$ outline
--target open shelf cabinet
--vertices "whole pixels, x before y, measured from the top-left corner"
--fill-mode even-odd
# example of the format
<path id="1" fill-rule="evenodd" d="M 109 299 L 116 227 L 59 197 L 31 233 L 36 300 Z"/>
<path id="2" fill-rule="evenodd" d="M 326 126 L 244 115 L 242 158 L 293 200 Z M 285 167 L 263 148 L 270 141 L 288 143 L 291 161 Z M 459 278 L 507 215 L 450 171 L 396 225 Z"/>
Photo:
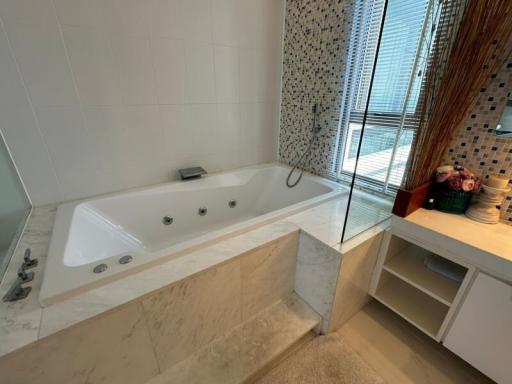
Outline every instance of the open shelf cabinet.
<path id="1" fill-rule="evenodd" d="M 408 321 L 433 338 L 440 341 L 450 316 L 453 312 L 460 297 L 461 287 L 466 284 L 469 277 L 468 268 L 458 265 L 463 272 L 464 277 L 462 281 L 456 281 L 430 269 L 425 264 L 425 260 L 431 256 L 440 256 L 414 243 L 391 234 L 387 233 L 383 242 L 374 274 L 370 292 L 372 296 Z"/>
<path id="2" fill-rule="evenodd" d="M 418 246 L 411 244 L 396 255 L 390 258 L 383 266 L 384 270 L 394 275 L 434 298 L 449 306 L 452 304 L 459 289 L 461 283 L 456 282 L 445 277 L 427 268 L 424 263 L 425 259 L 434 254 Z"/>
<path id="3" fill-rule="evenodd" d="M 436 338 L 448 311 L 450 307 L 435 299 L 396 276 L 384 271 L 374 297 L 394 311 L 432 337 Z"/>

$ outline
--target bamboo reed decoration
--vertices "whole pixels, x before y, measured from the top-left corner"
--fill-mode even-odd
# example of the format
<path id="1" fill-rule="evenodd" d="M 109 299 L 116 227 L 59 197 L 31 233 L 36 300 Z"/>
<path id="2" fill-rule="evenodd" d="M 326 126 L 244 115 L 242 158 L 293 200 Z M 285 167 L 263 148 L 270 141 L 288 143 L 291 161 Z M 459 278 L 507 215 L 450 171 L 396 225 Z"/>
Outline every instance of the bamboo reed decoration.
<path id="1" fill-rule="evenodd" d="M 474 103 L 481 90 L 509 56 L 512 50 L 512 0 L 468 0 L 463 10 L 463 16 L 446 60 L 441 52 L 436 52 L 437 46 L 434 46 L 433 58 L 426 74 L 423 105 L 420 115 L 421 120 L 416 138 L 412 149 L 410 162 L 404 185 L 405 189 L 412 190 L 428 182 L 439 165 L 452 137 L 460 124 Z M 438 71 L 443 66 L 442 76 Z"/>

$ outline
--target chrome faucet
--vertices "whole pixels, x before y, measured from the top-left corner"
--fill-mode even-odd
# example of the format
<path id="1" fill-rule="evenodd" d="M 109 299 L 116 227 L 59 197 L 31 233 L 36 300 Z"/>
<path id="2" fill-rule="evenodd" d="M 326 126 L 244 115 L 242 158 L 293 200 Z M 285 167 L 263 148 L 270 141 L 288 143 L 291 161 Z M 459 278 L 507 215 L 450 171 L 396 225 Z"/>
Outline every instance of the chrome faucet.
<path id="1" fill-rule="evenodd" d="M 11 302 L 20 300 L 26 298 L 30 292 L 32 288 L 30 287 L 24 287 L 21 285 L 34 280 L 34 272 L 26 272 L 26 270 L 34 267 L 38 265 L 38 259 L 31 259 L 31 252 L 30 248 L 27 248 L 24 254 L 23 260 L 24 260 L 18 271 L 18 276 L 9 290 L 3 298 L 3 302 Z"/>

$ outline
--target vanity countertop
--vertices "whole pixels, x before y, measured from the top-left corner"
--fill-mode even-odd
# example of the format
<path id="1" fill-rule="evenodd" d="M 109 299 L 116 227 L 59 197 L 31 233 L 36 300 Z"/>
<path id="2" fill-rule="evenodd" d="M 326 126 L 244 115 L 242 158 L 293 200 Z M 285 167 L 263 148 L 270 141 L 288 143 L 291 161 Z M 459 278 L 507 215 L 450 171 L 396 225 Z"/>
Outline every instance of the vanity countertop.
<path id="1" fill-rule="evenodd" d="M 512 226 L 501 223 L 493 225 L 479 223 L 470 219 L 463 215 L 449 214 L 434 210 L 419 209 L 405 218 L 393 216 L 392 221 L 392 227 L 394 232 L 405 235 L 419 242 L 426 242 L 453 255 L 457 258 L 472 264 L 484 271 L 508 281 L 512 281 Z"/>

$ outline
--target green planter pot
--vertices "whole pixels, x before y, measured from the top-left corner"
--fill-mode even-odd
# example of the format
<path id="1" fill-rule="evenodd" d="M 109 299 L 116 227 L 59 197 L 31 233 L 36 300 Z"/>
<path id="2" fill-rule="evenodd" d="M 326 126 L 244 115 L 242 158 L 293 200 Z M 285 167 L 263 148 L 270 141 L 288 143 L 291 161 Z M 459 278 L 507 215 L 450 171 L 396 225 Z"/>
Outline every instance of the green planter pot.
<path id="1" fill-rule="evenodd" d="M 456 214 L 461 214 L 465 212 L 469 206 L 472 196 L 472 192 L 458 191 L 440 191 L 437 198 L 436 207 L 437 210 L 444 212 Z"/>

